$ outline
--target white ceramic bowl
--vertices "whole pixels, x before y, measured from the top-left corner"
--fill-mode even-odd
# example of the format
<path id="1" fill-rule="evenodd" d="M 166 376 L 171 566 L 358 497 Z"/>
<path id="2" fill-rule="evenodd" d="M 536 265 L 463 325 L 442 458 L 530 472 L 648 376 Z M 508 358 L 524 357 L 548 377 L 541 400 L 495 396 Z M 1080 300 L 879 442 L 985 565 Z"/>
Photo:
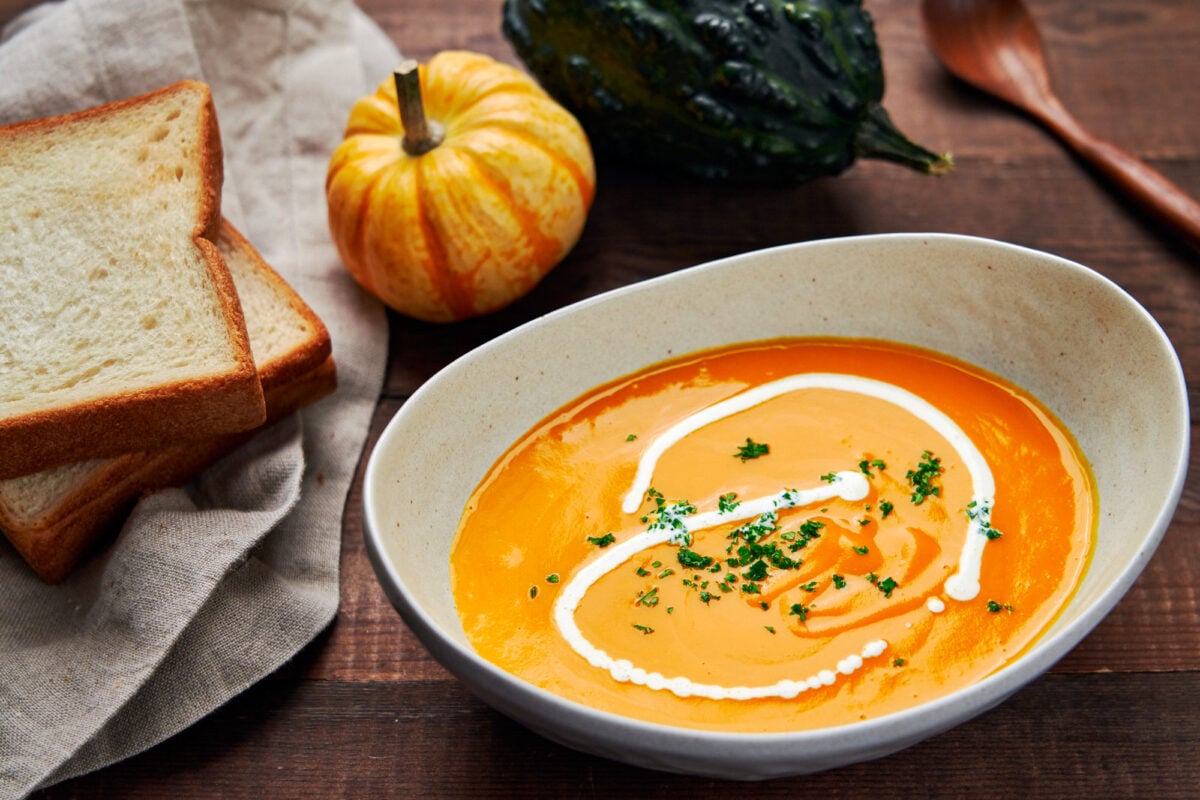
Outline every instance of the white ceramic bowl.
<path id="1" fill-rule="evenodd" d="M 1182 370 L 1169 340 L 1148 313 L 1117 286 L 1090 269 L 1054 256 L 990 240 L 938 234 L 899 234 L 807 242 L 735 256 L 613 291 L 535 320 L 461 357 L 422 386 L 391 420 L 369 459 L 364 488 L 366 543 L 379 580 L 403 619 L 441 663 L 491 706 L 551 739 L 580 750 L 649 768 L 726 778 L 757 779 L 807 773 L 880 757 L 953 727 L 994 706 L 1048 669 L 1084 637 L 1121 598 L 1152 556 L 1179 501 L 1187 465 L 1189 417 Z M 807 334 L 893 339 L 943 352 L 1000 374 L 1035 394 L 1070 427 L 1093 467 L 1100 494 L 1098 543 L 1090 569 L 1069 607 L 1033 648 L 1005 669 L 962 691 L 891 716 L 840 727 L 772 734 L 706 732 L 640 722 L 570 702 L 520 680 L 479 657 L 468 644 L 455 611 L 448 575 L 449 550 L 461 510 L 480 478 L 513 441 L 549 412 L 597 385 L 674 355 L 738 342 Z"/>

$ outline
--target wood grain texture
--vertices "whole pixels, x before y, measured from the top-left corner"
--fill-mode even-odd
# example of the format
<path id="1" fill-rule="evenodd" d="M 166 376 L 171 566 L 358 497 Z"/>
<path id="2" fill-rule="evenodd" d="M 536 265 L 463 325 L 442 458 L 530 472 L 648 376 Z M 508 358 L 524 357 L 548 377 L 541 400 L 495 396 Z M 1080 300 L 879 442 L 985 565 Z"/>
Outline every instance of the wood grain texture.
<path id="1" fill-rule="evenodd" d="M 362 538 L 359 482 L 346 501 L 340 611 L 336 623 L 285 668 L 177 737 L 134 759 L 45 791 L 39 797 L 58 798 L 603 797 L 728 796 L 854 798 L 955 798 L 1200 797 L 1200 488 L 1193 478 L 1157 555 L 1118 607 L 1049 674 L 986 715 L 900 754 L 815 776 L 749 785 L 677 777 L 634 769 L 555 746 L 486 708 L 430 657 L 388 604 L 367 563 Z M 370 443 L 402 402 L 441 367 L 472 348 L 538 315 L 606 290 L 746 250 L 810 239 L 892 231 L 939 231 L 992 237 L 1051 252 L 1087 264 L 1123 286 L 1154 315 L 1175 344 L 1189 384 L 1195 423 L 1200 393 L 1200 257 L 1114 191 L 1030 119 L 950 78 L 925 49 L 914 0 L 867 0 L 882 47 L 888 86 L 885 103 L 900 128 L 927 147 L 954 152 L 958 169 L 937 180 L 882 163 L 860 163 L 843 175 L 788 189 L 765 190 L 699 183 L 600 160 L 595 205 L 580 243 L 530 296 L 492 317 L 441 327 L 391 316 L 391 359 Z M 1200 4 L 1191 0 L 1026 0 L 1041 29 L 1055 86 L 1063 101 L 1086 126 L 1138 155 L 1195 197 L 1200 194 Z M 443 49 L 466 48 L 518 63 L 499 31 L 500 0 L 359 0 L 408 56 L 424 60 Z M 1192 433 L 1192 474 L 1200 460 L 1200 444 Z"/>

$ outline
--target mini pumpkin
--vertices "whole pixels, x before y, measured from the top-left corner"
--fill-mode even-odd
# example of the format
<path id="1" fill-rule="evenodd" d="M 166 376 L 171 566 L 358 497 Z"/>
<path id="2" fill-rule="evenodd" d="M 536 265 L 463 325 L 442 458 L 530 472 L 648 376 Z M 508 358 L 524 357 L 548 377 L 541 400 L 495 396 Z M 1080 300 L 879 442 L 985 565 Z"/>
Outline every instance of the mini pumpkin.
<path id="1" fill-rule="evenodd" d="M 450 50 L 436 55 L 424 66 L 408 60 L 371 95 L 362 98 L 352 107 L 343 140 L 330 159 L 326 183 L 329 225 L 342 259 L 355 278 L 368 290 L 400 313 L 431 322 L 449 322 L 494 312 L 528 293 L 572 248 L 581 234 L 596 189 L 592 151 L 581 125 L 524 73 L 482 54 Z"/>

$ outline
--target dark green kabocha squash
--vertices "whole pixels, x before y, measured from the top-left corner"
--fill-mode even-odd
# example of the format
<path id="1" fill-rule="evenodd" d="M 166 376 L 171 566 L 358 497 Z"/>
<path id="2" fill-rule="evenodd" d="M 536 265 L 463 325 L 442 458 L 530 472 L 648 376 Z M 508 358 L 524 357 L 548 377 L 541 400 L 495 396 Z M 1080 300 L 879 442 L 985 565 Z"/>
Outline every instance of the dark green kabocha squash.
<path id="1" fill-rule="evenodd" d="M 792 183 L 842 172 L 857 158 L 883 158 L 932 174 L 950 169 L 950 160 L 911 142 L 897 130 L 880 104 L 884 89 L 882 65 L 871 18 L 857 0 L 674 0 L 505 0 L 502 30 L 524 63 L 549 93 L 578 117 L 596 148 L 710 178 Z"/>

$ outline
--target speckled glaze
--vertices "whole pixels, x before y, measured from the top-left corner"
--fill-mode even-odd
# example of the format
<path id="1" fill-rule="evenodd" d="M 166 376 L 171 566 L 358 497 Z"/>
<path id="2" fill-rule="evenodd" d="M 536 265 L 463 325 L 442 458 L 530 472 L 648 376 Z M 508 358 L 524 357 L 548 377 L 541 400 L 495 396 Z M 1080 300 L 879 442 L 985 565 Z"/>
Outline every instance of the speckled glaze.
<path id="1" fill-rule="evenodd" d="M 1094 271 L 1064 259 L 1000 242 L 945 234 L 897 234 L 816 241 L 743 254 L 616 290 L 537 319 L 465 355 L 429 380 L 393 417 L 369 458 L 364 487 L 366 545 L 381 585 L 405 621 L 441 663 L 494 708 L 561 744 L 641 767 L 745 781 L 802 774 L 881 757 L 953 727 L 991 708 L 1043 673 L 1082 639 L 1119 601 L 1155 551 L 1180 498 L 1188 462 L 1189 412 L 1182 370 L 1169 340 L 1148 313 L 1120 288 Z M 602 383 L 668 357 L 742 341 L 808 335 L 882 338 L 930 348 L 998 373 L 1034 394 L 1070 427 L 1092 465 L 1100 492 L 1099 538 L 1090 570 L 1065 613 L 1035 647 L 1007 668 L 968 689 L 895 715 L 842 727 L 777 734 L 715 733 L 640 722 L 580 706 L 521 681 L 476 656 L 461 630 L 449 584 L 449 552 L 460 512 L 479 479 L 518 436 L 555 408 Z"/>

